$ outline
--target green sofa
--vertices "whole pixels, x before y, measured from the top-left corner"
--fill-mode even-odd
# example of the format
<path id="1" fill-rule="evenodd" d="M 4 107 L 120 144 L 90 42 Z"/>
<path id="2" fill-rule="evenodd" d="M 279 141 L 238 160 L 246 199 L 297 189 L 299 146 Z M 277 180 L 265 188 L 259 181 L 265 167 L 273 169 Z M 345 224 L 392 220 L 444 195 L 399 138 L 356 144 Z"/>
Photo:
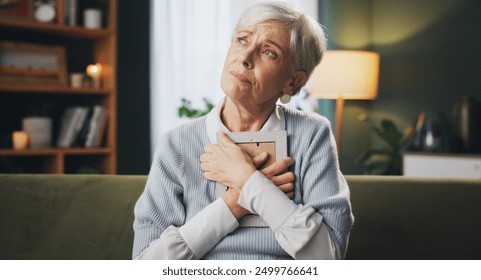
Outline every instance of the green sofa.
<path id="1" fill-rule="evenodd" d="M 106 175 L 30 175 L 0 174 L 0 259 L 130 259 L 133 239 L 133 208 L 144 187 L 146 176 Z M 351 200 L 355 219 L 346 259 L 481 259 L 481 180 L 447 179 L 431 179 L 379 176 L 346 176 L 351 189 Z"/>

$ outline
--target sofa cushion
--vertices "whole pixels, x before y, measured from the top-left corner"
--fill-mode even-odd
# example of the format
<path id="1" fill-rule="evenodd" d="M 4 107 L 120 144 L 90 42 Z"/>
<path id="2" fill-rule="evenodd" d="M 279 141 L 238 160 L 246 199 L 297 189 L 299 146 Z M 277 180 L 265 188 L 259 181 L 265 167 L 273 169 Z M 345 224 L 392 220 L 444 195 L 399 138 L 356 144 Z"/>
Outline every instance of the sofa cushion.
<path id="1" fill-rule="evenodd" d="M 131 259 L 133 236 L 133 208 L 145 185 L 146 176 L 72 175 L 0 175 L 0 219 L 1 223 L 0 238 L 0 258 L 5 259 Z"/>
<path id="2" fill-rule="evenodd" d="M 355 221 L 351 232 L 346 259 L 354 259 L 481 259 L 481 180 L 474 179 L 416 178 L 397 176 L 347 176 L 351 193 L 351 200 Z"/>

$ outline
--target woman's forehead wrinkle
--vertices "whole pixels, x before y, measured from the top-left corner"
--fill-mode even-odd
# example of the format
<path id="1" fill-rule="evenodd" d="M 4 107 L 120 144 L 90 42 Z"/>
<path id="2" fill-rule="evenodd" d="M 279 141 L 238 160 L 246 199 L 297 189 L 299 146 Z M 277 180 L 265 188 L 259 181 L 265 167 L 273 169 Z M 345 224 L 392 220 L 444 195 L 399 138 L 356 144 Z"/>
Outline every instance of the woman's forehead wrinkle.
<path id="1" fill-rule="evenodd" d="M 246 28 L 238 31 L 237 33 L 246 33 L 250 36 L 254 36 L 266 42 L 277 46 L 282 49 L 289 49 L 290 45 L 290 37 L 288 32 L 284 35 L 281 34 L 283 30 L 289 31 L 287 26 L 279 23 L 265 22 L 267 23 L 262 23 L 252 26 Z"/>

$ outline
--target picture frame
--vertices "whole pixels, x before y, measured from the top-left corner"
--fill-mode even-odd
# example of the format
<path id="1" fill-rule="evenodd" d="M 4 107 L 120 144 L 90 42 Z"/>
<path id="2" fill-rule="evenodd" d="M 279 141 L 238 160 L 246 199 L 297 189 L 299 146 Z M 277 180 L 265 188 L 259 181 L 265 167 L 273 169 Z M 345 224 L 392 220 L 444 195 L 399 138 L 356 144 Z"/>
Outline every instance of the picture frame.
<path id="1" fill-rule="evenodd" d="M 265 131 L 243 132 L 230 132 L 226 133 L 232 141 L 241 146 L 252 155 L 257 155 L 264 151 L 268 153 L 269 156 L 266 162 L 263 166 L 259 167 L 259 169 L 266 167 L 280 159 L 287 157 L 287 134 L 285 130 L 279 131 Z M 242 217 L 239 221 L 240 227 L 268 227 L 264 220 L 257 215 L 249 214 Z M 216 193 L 217 197 L 221 197 L 228 188 L 219 183 L 216 183 Z M 218 143 L 221 143 L 218 133 Z"/>
<path id="2" fill-rule="evenodd" d="M 255 131 L 251 132 L 228 132 L 227 134 L 231 139 L 232 141 L 241 146 L 245 149 L 252 155 L 256 155 L 263 151 L 267 152 L 269 156 L 266 162 L 260 169 L 273 163 L 278 159 L 283 158 L 287 156 L 287 140 L 286 131 Z"/>
<path id="3" fill-rule="evenodd" d="M 8 41 L 0 41 L 0 82 L 5 84 L 16 85 L 23 84 L 21 85 L 59 86 L 67 86 L 66 56 L 64 47 L 60 46 L 54 46 L 20 42 Z"/>
<path id="4" fill-rule="evenodd" d="M 33 20 L 33 0 L 0 0 L 0 18 L 14 19 L 25 20 Z"/>

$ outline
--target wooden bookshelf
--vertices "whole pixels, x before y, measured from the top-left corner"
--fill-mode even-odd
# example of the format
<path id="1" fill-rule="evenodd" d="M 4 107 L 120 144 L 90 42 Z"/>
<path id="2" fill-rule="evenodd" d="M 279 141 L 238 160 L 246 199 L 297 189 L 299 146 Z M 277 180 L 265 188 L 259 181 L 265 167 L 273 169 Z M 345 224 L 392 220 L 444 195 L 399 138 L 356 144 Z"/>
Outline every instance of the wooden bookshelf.
<path id="1" fill-rule="evenodd" d="M 9 19 L 0 18 L 0 26 L 7 27 L 14 29 L 27 29 L 48 34 L 63 36 L 67 37 L 84 39 L 99 40 L 103 39 L 115 32 L 115 28 L 111 27 L 108 29 L 87 29 L 82 27 L 72 26 L 67 26 L 62 24 L 48 23 L 43 23 L 32 21 L 25 21 L 21 20 Z"/>
<path id="2" fill-rule="evenodd" d="M 77 88 L 64 87 L 52 86 L 44 86 L 38 85 L 40 86 L 24 85 L 10 85 L 0 84 L 0 94 L 8 92 L 13 92 L 35 94 L 81 94 L 104 95 L 108 95 L 112 93 L 112 91 L 107 89 Z"/>
<path id="3" fill-rule="evenodd" d="M 0 112 L 0 131 L 2 138 L 0 144 L 0 168 L 0 172 L 31 173 L 76 173 L 87 168 L 98 171 L 103 174 L 115 174 L 117 169 L 116 140 L 117 109 L 117 0 L 111 0 L 101 1 L 105 4 L 102 8 L 104 21 L 102 29 L 88 29 L 81 26 L 71 26 L 64 23 L 64 0 L 56 0 L 56 20 L 51 23 L 41 23 L 31 19 L 18 19 L 0 15 L 0 32 L 2 40 L 24 42 L 46 45 L 63 45 L 66 50 L 67 73 L 84 71 L 86 65 L 93 63 L 100 63 L 103 67 L 101 88 L 72 88 L 68 86 L 20 84 L 9 83 L 0 81 L 0 109 L 5 113 Z M 102 146 L 97 148 L 56 148 L 55 146 L 61 114 L 69 106 L 92 106 L 102 104 L 108 111 L 109 115 L 107 127 Z M 25 105 L 37 104 L 46 103 L 52 104 L 53 112 L 51 117 L 54 125 L 51 148 L 14 150 L 6 139 L 15 130 L 21 130 L 21 119 L 26 116 L 23 112 Z"/>

